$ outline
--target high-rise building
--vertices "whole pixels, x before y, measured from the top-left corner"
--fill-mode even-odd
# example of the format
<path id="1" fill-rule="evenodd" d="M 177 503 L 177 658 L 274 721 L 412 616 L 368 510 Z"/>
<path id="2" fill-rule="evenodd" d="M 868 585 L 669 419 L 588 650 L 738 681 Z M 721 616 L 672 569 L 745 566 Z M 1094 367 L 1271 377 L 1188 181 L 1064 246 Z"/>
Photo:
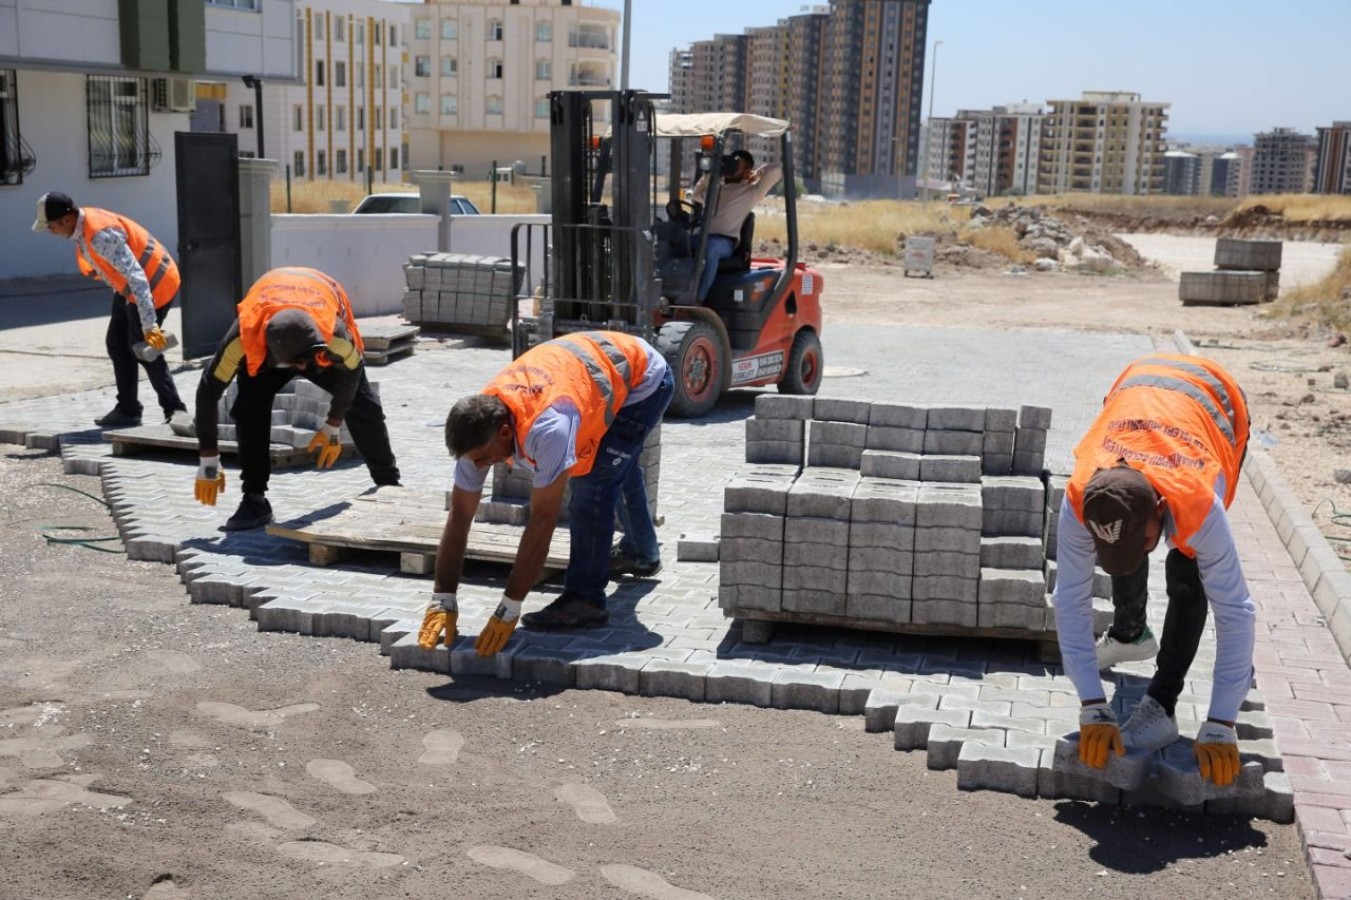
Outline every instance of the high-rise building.
<path id="1" fill-rule="evenodd" d="M 1195 153 L 1174 149 L 1165 152 L 1165 174 L 1164 193 L 1172 195 L 1198 195 L 1200 191 L 1200 167 L 1201 157 Z"/>
<path id="2" fill-rule="evenodd" d="M 747 29 L 747 67 L 745 112 L 780 119 L 789 118 L 788 76 L 791 62 L 789 52 L 789 31 L 785 24 Z M 746 140 L 746 149 L 753 153 L 758 163 L 780 163 L 780 139 L 751 137 Z"/>
<path id="3" fill-rule="evenodd" d="M 670 98 L 668 106 L 670 113 L 688 113 L 695 112 L 694 91 L 694 58 L 690 50 L 673 49 L 670 54 L 668 81 Z"/>
<path id="4" fill-rule="evenodd" d="M 926 189 L 968 191 L 984 196 L 1035 193 L 1043 114 L 1039 105 L 1024 103 L 993 107 L 989 110 L 959 110 L 954 117 L 930 119 L 926 159 L 922 168 Z"/>
<path id="5" fill-rule="evenodd" d="M 1317 153 L 1313 189 L 1314 193 L 1339 194 L 1351 194 L 1351 121 L 1338 121 L 1329 126 L 1318 126 L 1317 131 Z"/>
<path id="6" fill-rule="evenodd" d="M 692 80 L 694 111 L 744 111 L 746 100 L 747 35 L 717 35 L 709 40 L 695 42 L 691 48 L 694 72 Z"/>
<path id="7" fill-rule="evenodd" d="M 940 190 L 945 192 L 968 182 L 974 172 L 975 138 L 976 122 L 960 117 L 936 117 L 928 120 L 925 143 L 926 153 L 921 172 L 926 190 Z"/>
<path id="8" fill-rule="evenodd" d="M 1038 191 L 1042 193 L 1083 192 L 1110 194 L 1146 194 L 1163 192 L 1165 183 L 1164 138 L 1169 104 L 1142 101 L 1138 92 L 1084 92 L 1079 100 L 1048 100 L 1051 110 L 1044 120 L 1039 158 Z"/>
<path id="9" fill-rule="evenodd" d="M 408 40 L 409 150 L 414 168 L 462 170 L 487 176 L 493 160 L 504 166 L 519 159 L 529 166 L 549 153 L 550 125 L 549 92 L 564 89 L 612 89 L 616 87 L 618 10 L 590 5 L 574 5 L 568 0 L 471 0 L 456 2 L 437 1 L 411 7 L 411 32 Z"/>
<path id="10" fill-rule="evenodd" d="M 1209 183 L 1211 196 L 1237 197 L 1241 195 L 1242 155 L 1235 150 L 1231 150 L 1220 154 L 1214 158 Z"/>
<path id="11" fill-rule="evenodd" d="M 788 32 L 787 116 L 793 122 L 794 160 L 795 176 L 814 192 L 819 191 L 819 133 L 821 90 L 819 74 L 824 68 L 825 30 L 829 7 L 818 6 L 782 21 Z"/>
<path id="12" fill-rule="evenodd" d="M 1250 186 L 1250 194 L 1306 193 L 1311 189 L 1317 145 L 1316 139 L 1311 135 L 1300 133 L 1291 128 L 1280 127 L 1255 135 Z"/>

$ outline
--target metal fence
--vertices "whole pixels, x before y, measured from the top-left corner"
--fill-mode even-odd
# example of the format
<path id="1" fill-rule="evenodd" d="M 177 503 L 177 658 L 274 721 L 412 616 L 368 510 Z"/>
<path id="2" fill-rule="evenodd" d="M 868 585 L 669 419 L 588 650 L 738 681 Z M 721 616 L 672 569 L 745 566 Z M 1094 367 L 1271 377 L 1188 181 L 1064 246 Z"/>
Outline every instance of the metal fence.
<path id="1" fill-rule="evenodd" d="M 90 178 L 146 175 L 161 157 L 161 151 L 150 132 L 148 119 L 149 107 L 146 79 L 114 76 L 88 75 L 86 83 L 86 105 Z"/>

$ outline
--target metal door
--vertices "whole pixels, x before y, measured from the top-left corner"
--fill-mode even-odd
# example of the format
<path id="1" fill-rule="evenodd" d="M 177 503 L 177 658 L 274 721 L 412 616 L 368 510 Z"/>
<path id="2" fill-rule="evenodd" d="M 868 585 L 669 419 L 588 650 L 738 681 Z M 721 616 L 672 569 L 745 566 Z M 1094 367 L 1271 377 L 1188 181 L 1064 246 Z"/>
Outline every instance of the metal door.
<path id="1" fill-rule="evenodd" d="M 178 228 L 178 261 L 182 277 L 183 352 L 186 359 L 212 354 L 233 321 L 242 295 L 240 221 L 237 134 L 175 132 Z"/>

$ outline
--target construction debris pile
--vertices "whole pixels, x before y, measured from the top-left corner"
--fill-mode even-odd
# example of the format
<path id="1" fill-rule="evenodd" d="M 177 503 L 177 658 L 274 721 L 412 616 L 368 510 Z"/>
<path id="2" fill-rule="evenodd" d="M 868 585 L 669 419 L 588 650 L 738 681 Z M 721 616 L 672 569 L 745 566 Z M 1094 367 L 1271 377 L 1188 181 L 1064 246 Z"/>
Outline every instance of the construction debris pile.
<path id="1" fill-rule="evenodd" d="M 1038 207 L 1009 204 L 993 210 L 984 206 L 975 207 L 966 227 L 976 229 L 992 226 L 1009 227 L 1016 235 L 1020 247 L 1036 256 L 1035 268 L 1048 272 L 1059 268 L 1107 271 L 1113 268 L 1143 266 L 1146 262 L 1130 245 L 1084 218 L 1077 215 L 1071 225 Z"/>

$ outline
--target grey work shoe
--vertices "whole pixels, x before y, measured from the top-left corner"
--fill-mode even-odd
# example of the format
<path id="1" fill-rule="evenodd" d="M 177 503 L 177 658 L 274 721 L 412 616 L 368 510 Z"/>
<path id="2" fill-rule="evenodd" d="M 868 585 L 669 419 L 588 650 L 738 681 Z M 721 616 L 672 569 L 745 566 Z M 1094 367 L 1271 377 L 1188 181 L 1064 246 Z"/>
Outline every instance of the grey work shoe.
<path id="1" fill-rule="evenodd" d="M 141 416 L 128 414 L 119 407 L 114 407 L 110 412 L 94 420 L 96 425 L 105 429 L 113 429 L 139 427 L 142 423 Z"/>
<path id="2" fill-rule="evenodd" d="M 236 511 L 222 528 L 226 531 L 240 531 L 261 528 L 273 521 L 272 509 L 269 502 L 263 494 L 245 493 Z"/>
<path id="3" fill-rule="evenodd" d="M 195 419 L 186 409 L 173 411 L 167 415 L 165 421 L 170 427 L 173 433 L 178 436 L 192 438 L 196 437 Z"/>
<path id="4" fill-rule="evenodd" d="M 1162 706 L 1151 696 L 1146 695 L 1135 708 L 1130 718 L 1121 729 L 1122 740 L 1127 751 L 1140 750 L 1151 752 L 1160 750 L 1176 741 L 1179 735 L 1176 719 L 1168 715 Z"/>
<path id="5" fill-rule="evenodd" d="M 1158 653 L 1158 644 L 1151 630 L 1147 626 L 1139 637 L 1131 642 L 1120 641 L 1110 635 L 1110 630 L 1104 633 L 1099 639 L 1096 646 L 1097 666 L 1100 671 L 1108 669 L 1119 663 L 1149 659 Z"/>
<path id="6" fill-rule="evenodd" d="M 658 574 L 662 569 L 662 564 L 660 558 L 650 562 L 642 561 L 630 556 L 616 548 L 611 554 L 609 560 L 609 575 L 611 580 L 627 574 L 639 578 L 649 578 Z"/>
<path id="7" fill-rule="evenodd" d="M 544 631 L 591 627 L 605 624 L 609 618 L 608 611 L 592 604 L 579 597 L 564 593 L 543 609 L 521 616 L 521 623 L 527 628 Z"/>

